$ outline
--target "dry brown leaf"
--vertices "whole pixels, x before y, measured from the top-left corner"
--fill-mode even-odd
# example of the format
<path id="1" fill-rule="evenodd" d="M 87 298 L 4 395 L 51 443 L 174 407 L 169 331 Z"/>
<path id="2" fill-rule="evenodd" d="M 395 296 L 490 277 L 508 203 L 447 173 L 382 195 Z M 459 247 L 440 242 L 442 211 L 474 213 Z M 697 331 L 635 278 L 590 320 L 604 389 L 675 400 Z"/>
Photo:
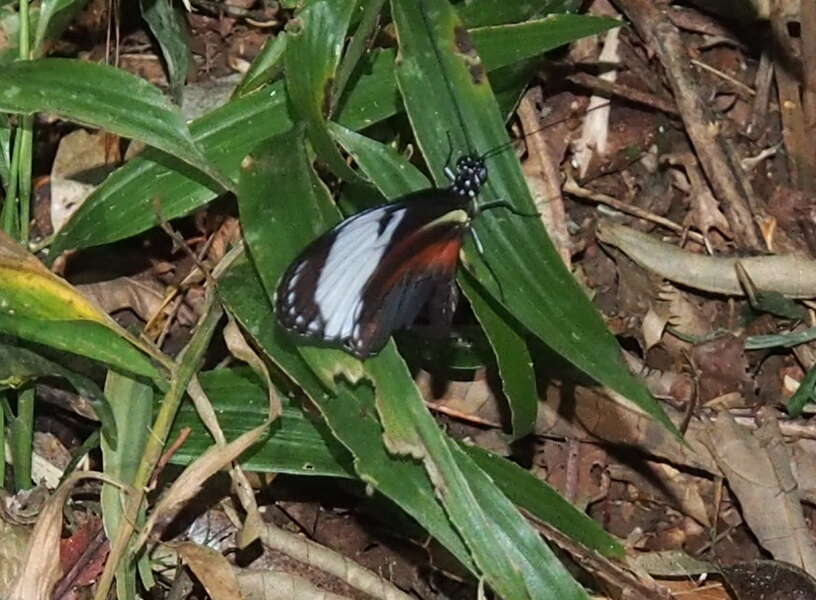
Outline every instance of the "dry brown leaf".
<path id="1" fill-rule="evenodd" d="M 266 383 L 268 396 L 269 420 L 274 422 L 282 413 L 282 405 L 265 363 L 249 344 L 232 316 L 228 315 L 228 321 L 223 331 L 223 336 L 230 353 L 238 359 L 248 364 L 256 374 L 260 376 Z"/>
<path id="2" fill-rule="evenodd" d="M 433 376 L 426 371 L 420 371 L 414 379 L 424 399 L 437 411 L 459 418 L 493 427 L 500 427 L 502 420 L 502 411 L 501 402 L 492 389 L 484 371 L 477 372 L 472 381 L 447 381 L 441 395 L 436 387 Z"/>
<path id="3" fill-rule="evenodd" d="M 41 512 L 30 538 L 25 554 L 23 570 L 18 577 L 8 598 L 10 600 L 51 600 L 53 588 L 62 574 L 59 549 L 63 520 L 63 506 L 75 484 L 82 478 L 96 478 L 116 485 L 102 474 L 93 472 L 75 472 L 68 477 L 48 501 Z"/>
<path id="4" fill-rule="evenodd" d="M 710 319 L 706 318 L 701 309 L 689 300 L 688 296 L 669 283 L 665 283 L 660 289 L 659 294 L 661 307 L 665 309 L 669 324 L 683 334 L 691 336 L 702 336 L 710 331 Z"/>
<path id="5" fill-rule="evenodd" d="M 65 178 L 53 176 L 50 179 L 50 223 L 53 231 L 59 231 L 76 211 L 95 188 L 95 186 Z"/>
<path id="6" fill-rule="evenodd" d="M 85 284 L 80 284 L 76 286 L 83 294 L 94 301 L 107 313 L 111 313 L 124 309 L 131 309 L 144 321 L 149 321 L 154 314 L 162 308 L 164 296 L 164 286 L 157 281 L 145 278 L 137 278 L 126 276 L 104 281 Z"/>
<path id="7" fill-rule="evenodd" d="M 701 524 L 709 526 L 710 522 L 705 502 L 700 494 L 695 478 L 678 470 L 670 465 L 663 463 L 648 461 L 636 470 L 622 464 L 608 466 L 611 478 L 632 483 L 640 494 L 648 495 L 650 500 L 661 500 L 669 502 L 684 514 L 691 517 Z"/>
<path id="8" fill-rule="evenodd" d="M 727 411 L 719 414 L 708 430 L 708 448 L 723 472 L 733 492 L 739 500 L 745 520 L 761 545 L 777 559 L 799 566 L 809 573 L 816 573 L 816 548 L 802 510 L 800 493 L 790 468 L 791 457 L 782 439 L 775 416 L 770 409 L 762 409 L 763 420 L 758 429 L 753 432 L 737 424 Z"/>
<path id="9" fill-rule="evenodd" d="M 51 196 L 50 216 L 53 230 L 58 231 L 82 203 L 109 170 L 122 159 L 117 147 L 119 138 L 103 131 L 89 132 L 83 129 L 77 129 L 61 138 L 52 166 L 50 182 Z"/>
<path id="10" fill-rule="evenodd" d="M 700 290 L 735 296 L 744 296 L 745 292 L 736 275 L 736 263 L 740 262 L 748 273 L 758 289 L 774 290 L 790 298 L 816 298 L 816 262 L 791 255 L 781 255 L 742 257 L 705 256 L 683 250 L 672 244 L 664 243 L 649 235 L 620 224 L 608 222 L 599 223 L 596 232 L 598 239 L 604 243 L 617 247 L 642 267 L 672 281 Z"/>
<path id="11" fill-rule="evenodd" d="M 208 593 L 212 600 L 243 600 L 243 596 L 240 590 L 240 585 L 233 568 L 222 554 L 211 548 L 191 542 L 186 542 L 171 545 L 189 566 Z"/>
<path id="12" fill-rule="evenodd" d="M 789 446 L 792 457 L 792 469 L 797 482 L 801 497 L 812 504 L 816 504 L 816 440 L 812 439 L 800 439 Z"/>
<path id="13" fill-rule="evenodd" d="M 237 575 L 241 590 L 246 600 L 294 600 L 298 599 L 347 600 L 346 597 L 323 590 L 315 586 L 308 580 L 283 571 L 271 571 L 256 569 L 246 569 L 240 571 Z"/>
<path id="14" fill-rule="evenodd" d="M 643 319 L 641 326 L 641 331 L 644 341 L 646 351 L 659 343 L 669 319 L 657 312 L 650 303 L 649 309 Z"/>
<path id="15" fill-rule="evenodd" d="M 185 502 L 195 495 L 206 481 L 225 466 L 235 460 L 248 448 L 257 441 L 266 430 L 269 423 L 265 422 L 259 426 L 243 434 L 228 444 L 221 446 L 217 445 L 209 448 L 183 471 L 163 495 L 154 508 L 149 517 L 146 525 L 135 546 L 140 548 L 149 534 L 158 522 L 167 522 L 172 519 Z"/>
<path id="16" fill-rule="evenodd" d="M 535 432 L 542 435 L 550 435 L 587 441 L 603 440 L 613 444 L 623 444 L 640 448 L 647 454 L 665 459 L 673 464 L 701 469 L 711 473 L 719 473 L 717 465 L 693 433 L 696 424 L 693 420 L 686 437 L 687 446 L 683 444 L 664 427 L 635 407 L 610 391 L 576 386 L 573 397 L 565 397 L 559 388 L 552 386 L 547 390 L 547 400 L 541 404 Z M 683 416 L 669 405 L 664 405 L 664 409 L 674 422 L 678 422 Z M 562 416 L 568 410 L 574 414 L 573 420 L 566 420 Z"/>
<path id="17" fill-rule="evenodd" d="M 305 537 L 284 530 L 271 523 L 261 523 L 257 518 L 250 528 L 252 535 L 257 535 L 265 546 L 281 552 L 306 564 L 314 566 L 338 578 L 357 589 L 361 590 L 373 597 L 385 600 L 412 600 L 412 596 L 407 594 L 387 580 L 348 558 L 332 550 Z"/>
<path id="18" fill-rule="evenodd" d="M 17 579 L 23 567 L 23 561 L 28 541 L 31 533 L 31 528 L 8 522 L 4 519 L 0 519 L 0 598 L 8 598 L 12 586 Z"/>

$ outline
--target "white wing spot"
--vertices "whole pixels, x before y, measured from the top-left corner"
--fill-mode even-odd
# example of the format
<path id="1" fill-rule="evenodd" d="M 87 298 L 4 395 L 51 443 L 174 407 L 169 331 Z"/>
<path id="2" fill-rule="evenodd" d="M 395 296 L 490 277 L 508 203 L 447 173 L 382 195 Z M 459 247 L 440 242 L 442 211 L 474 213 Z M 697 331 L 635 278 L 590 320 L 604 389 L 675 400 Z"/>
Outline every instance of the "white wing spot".
<path id="1" fill-rule="evenodd" d="M 329 339 L 347 339 L 351 337 L 362 308 L 362 291 L 377 267 L 397 227 L 404 217 L 404 209 L 388 213 L 378 210 L 365 213 L 349 222 L 347 226 L 339 230 L 322 269 L 316 286 L 315 301 L 325 321 L 324 336 Z M 389 222 L 381 233 L 381 221 L 387 217 Z"/>

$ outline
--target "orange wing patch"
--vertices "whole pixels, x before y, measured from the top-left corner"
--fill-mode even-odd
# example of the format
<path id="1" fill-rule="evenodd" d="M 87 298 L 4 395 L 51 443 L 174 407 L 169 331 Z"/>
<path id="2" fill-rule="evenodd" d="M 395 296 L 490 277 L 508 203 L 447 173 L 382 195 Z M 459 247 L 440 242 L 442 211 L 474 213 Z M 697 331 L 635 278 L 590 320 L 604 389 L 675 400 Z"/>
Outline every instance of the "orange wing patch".
<path id="1" fill-rule="evenodd" d="M 461 235 L 452 237 L 445 237 L 433 243 L 426 245 L 408 259 L 401 263 L 398 268 L 389 273 L 389 277 L 383 282 L 383 289 L 389 289 L 400 282 L 407 273 L 417 273 L 426 272 L 436 274 L 448 273 L 452 274 L 457 268 L 459 254 L 462 242 Z"/>

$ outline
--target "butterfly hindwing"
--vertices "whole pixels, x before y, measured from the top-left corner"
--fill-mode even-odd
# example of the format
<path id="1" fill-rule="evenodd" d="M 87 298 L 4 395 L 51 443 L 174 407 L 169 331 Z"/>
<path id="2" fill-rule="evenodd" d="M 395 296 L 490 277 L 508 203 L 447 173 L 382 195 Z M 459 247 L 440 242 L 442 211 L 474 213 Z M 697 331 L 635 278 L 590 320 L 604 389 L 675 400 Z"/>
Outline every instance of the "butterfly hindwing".
<path id="1" fill-rule="evenodd" d="M 422 307 L 435 298 L 450 298 L 462 241 L 463 227 L 455 221 L 436 222 L 399 240 L 384 258 L 364 291 L 362 312 L 359 317 L 359 329 L 353 339 L 349 340 L 353 352 L 359 355 L 370 355 L 379 351 L 393 331 L 408 327 L 413 323 Z"/>
<path id="2" fill-rule="evenodd" d="M 468 213 L 441 190 L 431 196 L 426 192 L 421 198 L 408 196 L 401 201 L 364 211 L 345 220 L 313 242 L 288 269 L 278 287 L 276 303 L 277 314 L 283 326 L 301 336 L 314 340 L 343 345 L 348 350 L 361 358 L 379 352 L 393 331 L 411 324 L 424 304 L 433 296 L 440 295 L 441 286 L 449 289 L 455 273 L 463 234 L 469 222 Z"/>

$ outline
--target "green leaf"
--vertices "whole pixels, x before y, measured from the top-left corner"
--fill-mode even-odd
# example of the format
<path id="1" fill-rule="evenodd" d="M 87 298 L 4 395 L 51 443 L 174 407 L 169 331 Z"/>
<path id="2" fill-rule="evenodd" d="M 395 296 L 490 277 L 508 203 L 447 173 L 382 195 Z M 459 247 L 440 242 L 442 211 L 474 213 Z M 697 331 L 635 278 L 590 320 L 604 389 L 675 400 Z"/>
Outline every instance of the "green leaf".
<path id="1" fill-rule="evenodd" d="M 77 392 L 92 400 L 102 399 L 102 392 L 93 380 L 81 374 L 71 370 L 27 348 L 16 345 L 9 345 L 4 339 L 0 344 L 0 389 L 7 387 L 16 388 L 26 383 L 44 377 L 60 377 L 66 379 L 74 388 Z"/>
<path id="2" fill-rule="evenodd" d="M 474 225 L 491 267 L 486 269 L 472 244 L 467 244 L 465 249 L 469 267 L 479 282 L 526 328 L 583 371 L 631 400 L 673 432 L 677 430 L 643 385 L 629 371 L 623 361 L 616 341 L 580 287 L 559 258 L 540 221 L 515 215 L 499 208 L 481 216 Z M 464 31 L 449 6 L 440 0 L 425 0 L 420 4 L 394 1 L 393 9 L 400 45 L 397 79 L 419 145 L 433 172 L 438 186 L 447 183 L 443 171 L 448 151 L 448 141 L 438 133 L 443 126 L 452 136 L 455 151 L 482 153 L 509 143 L 503 121 L 481 62 L 468 43 Z M 534 206 L 517 160 L 511 151 L 495 154 L 488 162 L 489 179 L 481 195 L 483 203 L 500 200 L 509 202 L 520 212 L 533 213 Z M 502 294 L 493 278 L 494 274 L 501 283 Z"/>
<path id="3" fill-rule="evenodd" d="M 418 501 L 431 506 L 436 492 L 450 520 L 480 566 L 473 572 L 485 574 L 490 585 L 506 597 L 523 597 L 525 590 L 554 589 L 565 598 L 585 598 L 532 528 L 501 493 L 457 450 L 451 448 L 428 411 L 392 343 L 379 355 L 362 364 L 339 351 L 302 347 L 298 350 L 323 384 L 314 386 L 314 376 L 295 378 L 318 406 L 335 436 L 353 453 L 358 476 L 395 501 L 424 526 L 445 545 L 463 561 L 462 544 L 444 523 L 437 504 L 433 523 L 425 511 L 418 517 Z M 311 172 L 309 162 L 296 131 L 263 151 L 257 151 L 245 163 L 239 202 L 246 240 L 267 294 L 271 298 L 281 272 L 303 244 L 314 238 L 311 234 L 281 248 L 281 237 L 293 238 L 317 225 L 324 228 L 336 221 L 337 214 Z M 433 489 L 414 471 L 412 481 L 406 478 L 411 471 L 400 473 L 401 481 L 394 481 L 397 465 L 415 464 L 400 456 L 389 457 L 377 441 L 381 430 L 375 418 L 370 386 L 349 383 L 363 376 L 374 384 L 376 405 L 390 452 L 421 457 L 433 483 Z M 292 356 L 261 342 L 261 346 L 291 375 Z M 270 185 L 280 194 L 281 202 L 267 203 L 264 190 Z M 272 252 L 272 238 L 279 242 Z"/>
<path id="4" fill-rule="evenodd" d="M 783 347 L 787 348 L 796 346 L 816 339 L 816 328 L 811 327 L 803 330 L 774 334 L 746 336 L 744 344 L 745 350 L 754 350 L 775 347 Z"/>
<path id="5" fill-rule="evenodd" d="M 32 57 L 37 58 L 42 57 L 46 52 L 46 41 L 58 39 L 79 11 L 87 4 L 87 0 L 42 0 L 34 39 Z"/>
<path id="6" fill-rule="evenodd" d="M 165 218 L 170 219 L 188 214 L 218 196 L 221 188 L 181 161 L 149 147 L 139 156 L 113 173 L 84 203 L 57 236 L 52 247 L 52 255 L 57 256 L 67 249 L 88 247 L 122 239 L 144 231 L 157 223 L 153 199 L 158 198 Z M 253 147 L 291 127 L 292 119 L 288 111 L 286 93 L 281 82 L 233 101 L 194 121 L 190 128 L 193 138 L 211 162 L 230 178 L 236 178 L 239 162 Z M 345 127 L 358 131 L 403 111 L 394 80 L 394 50 L 373 50 L 362 60 L 339 102 L 336 120 Z M 496 71 L 498 90 L 506 90 L 503 107 L 512 107 L 531 71 L 526 68 Z M 488 70 L 502 68 L 514 53 L 491 41 L 492 37 L 504 35 L 492 28 L 474 36 L 474 43 L 478 48 L 483 35 L 487 45 L 500 53 L 495 57 L 483 56 Z"/>
<path id="7" fill-rule="evenodd" d="M 514 463 L 481 448 L 462 445 L 463 450 L 497 485 L 506 496 L 516 504 L 523 507 L 538 519 L 550 524 L 565 534 L 571 539 L 610 558 L 622 559 L 625 555 L 625 550 L 618 540 L 606 532 L 601 525 L 573 506 L 548 485 Z"/>
<path id="8" fill-rule="evenodd" d="M 117 433 L 117 442 L 114 448 L 104 436 L 101 443 L 105 474 L 114 480 L 131 486 L 140 484 L 136 481 L 139 462 L 142 458 L 151 431 L 150 427 L 153 407 L 153 390 L 151 386 L 109 370 L 105 385 L 105 392 L 111 407 Z M 128 497 L 124 490 L 105 482 L 102 487 L 101 500 L 104 526 L 109 539 L 113 539 L 126 516 L 125 509 Z M 136 598 L 136 572 L 134 560 L 121 561 L 117 574 L 117 598 Z M 143 510 L 140 515 L 140 525 L 144 516 Z"/>
<path id="9" fill-rule="evenodd" d="M 325 387 L 296 350 L 288 336 L 279 327 L 260 278 L 253 266 L 247 259 L 234 263 L 219 282 L 219 293 L 229 310 L 256 341 L 265 354 L 299 384 L 310 398 L 320 402 L 318 406 L 333 434 L 354 457 L 353 467 L 358 477 L 371 485 L 394 502 L 410 515 L 466 566 L 471 564 L 467 551 L 434 497 L 432 488 L 421 466 L 411 460 L 394 460 L 378 442 L 382 429 L 377 420 L 371 390 L 363 386 L 351 393 L 341 390 L 330 396 Z M 267 278 L 274 280 L 283 272 L 284 265 L 267 274 Z"/>
<path id="10" fill-rule="evenodd" d="M 22 338 L 29 341 L 96 360 L 121 370 L 153 379 L 159 379 L 160 375 L 150 361 L 130 344 L 113 333 L 106 327 L 96 322 L 84 320 L 46 320 L 0 314 L 0 332 Z"/>
<path id="11" fill-rule="evenodd" d="M 88 197 L 66 225 L 56 236 L 50 255 L 55 256 L 70 248 L 83 248 L 119 240 L 149 229 L 158 223 L 154 203 L 158 199 L 163 217 L 169 219 L 185 215 L 202 206 L 220 194 L 220 189 L 185 163 L 153 148 L 149 148 L 107 177 L 105 182 Z M 286 105 L 287 99 L 283 84 L 278 83 L 263 90 L 227 104 L 194 121 L 190 128 L 195 143 L 203 149 L 207 158 L 228 176 L 237 179 L 241 161 L 248 152 L 262 141 L 290 128 L 292 124 Z"/>
<path id="12" fill-rule="evenodd" d="M 187 44 L 184 16 L 171 0 L 140 0 L 140 4 L 142 15 L 159 44 L 167 69 L 170 92 L 177 105 L 181 105 L 183 87 L 187 78 L 190 54 Z"/>
<path id="13" fill-rule="evenodd" d="M 519 438 L 531 432 L 535 424 L 538 400 L 533 364 L 524 339 L 496 310 L 472 280 L 462 273 L 458 280 L 488 338 L 495 353 L 504 391 L 510 404 L 514 437 Z M 345 129 L 334 124 L 331 129 L 333 134 L 354 159 L 365 174 L 385 197 L 391 200 L 414 191 L 431 187 L 427 179 L 406 159 L 398 155 L 394 150 L 375 141 Z"/>
<path id="14" fill-rule="evenodd" d="M 10 164 L 11 140 L 11 131 L 7 116 L 0 113 L 0 184 L 4 188 L 8 185 Z"/>
<path id="15" fill-rule="evenodd" d="M 242 465 L 249 470 L 279 472 L 291 474 L 345 477 L 355 477 L 350 454 L 332 435 L 324 423 L 315 420 L 288 398 L 283 397 L 284 413 L 279 423 L 273 427 L 268 438 L 241 458 Z M 507 497 L 539 519 L 551 524 L 575 541 L 610 558 L 622 558 L 625 552 L 619 542 L 603 530 L 600 525 L 566 501 L 545 483 L 517 465 L 483 449 L 462 444 L 462 448 L 472 461 L 484 471 Z M 228 439 L 233 439 L 262 423 L 268 412 L 266 392 L 260 379 L 247 368 L 219 369 L 199 374 L 200 382 L 219 417 L 219 421 Z M 190 427 L 193 431 L 185 443 L 173 456 L 172 462 L 187 465 L 214 442 L 204 429 L 192 405 L 184 404 L 180 411 L 170 437 L 175 438 L 183 427 Z M 240 283 L 250 263 L 244 262 L 237 273 L 228 275 L 229 297 L 244 293 Z M 258 287 L 257 291 L 262 295 L 264 291 Z"/>
<path id="16" fill-rule="evenodd" d="M 508 399 L 511 411 L 512 431 L 514 440 L 533 433 L 535 427 L 539 398 L 532 358 L 524 336 L 514 327 L 473 279 L 468 272 L 463 270 L 459 277 L 460 284 L 495 353 L 504 393 Z"/>
<path id="17" fill-rule="evenodd" d="M 70 59 L 49 58 L 31 61 L 16 62 L 0 67 L 0 111 L 24 114 L 39 112 L 49 112 L 73 121 L 102 128 L 117 134 L 142 141 L 184 161 L 200 170 L 228 189 L 234 185 L 209 164 L 193 141 L 181 113 L 170 105 L 158 89 L 144 80 L 119 69 L 105 65 Z"/>
<path id="18" fill-rule="evenodd" d="M 233 98 L 240 98 L 260 88 L 264 85 L 273 82 L 283 71 L 283 61 L 288 41 L 288 37 L 285 32 L 281 32 L 273 37 L 269 36 L 259 54 L 254 58 L 242 80 L 233 92 Z"/>
<path id="19" fill-rule="evenodd" d="M 270 432 L 263 442 L 241 456 L 241 464 L 247 470 L 259 472 L 274 472 L 301 475 L 331 476 L 347 478 L 356 477 L 350 454 L 333 436 L 324 423 L 318 419 L 308 417 L 298 405 L 279 391 L 283 405 L 283 415 L 270 427 Z M 199 381 L 218 415 L 219 423 L 227 439 L 232 440 L 263 423 L 268 414 L 268 401 L 264 385 L 257 376 L 248 369 L 220 369 L 199 373 Z M 172 462 L 185 465 L 190 463 L 215 442 L 203 426 L 192 404 L 186 403 L 181 406 L 169 438 L 176 438 L 183 427 L 191 427 L 191 435 L 172 457 Z"/>
<path id="20" fill-rule="evenodd" d="M 357 180 L 357 175 L 348 166 L 328 133 L 326 117 L 334 103 L 333 97 L 336 72 L 355 2 L 330 2 L 326 0 L 317 0 L 312 2 L 287 25 L 289 40 L 285 58 L 287 77 L 287 88 L 294 110 L 306 122 L 309 138 L 319 157 L 337 176 L 352 181 Z"/>
<path id="21" fill-rule="evenodd" d="M 624 23 L 614 19 L 581 15 L 563 14 L 517 24 L 486 27 L 470 30 L 473 42 L 487 69 L 492 69 L 520 62 L 584 37 L 601 33 L 616 27 L 620 27 Z"/>
<path id="22" fill-rule="evenodd" d="M 553 13 L 568 13 L 577 10 L 581 4 L 580 0 L 543 0 L 536 2 L 508 2 L 504 0 L 466 0 L 455 6 L 459 17 L 468 28 L 514 23 L 538 16 Z"/>
<path id="23" fill-rule="evenodd" d="M 384 429 L 384 440 L 391 451 L 422 459 L 446 513 L 468 548 L 478 568 L 477 572 L 501 598 L 533 598 L 586 599 L 586 595 L 564 569 L 537 533 L 486 475 L 477 467 L 442 433 L 425 406 L 404 364 L 395 364 L 393 348 L 389 346 L 381 354 L 366 361 L 366 370 L 375 384 L 377 406 Z"/>
<path id="24" fill-rule="evenodd" d="M 133 372 L 152 377 L 158 377 L 158 373 L 147 358 L 122 338 L 134 340 L 117 323 L 64 280 L 52 273 L 24 248 L 0 231 L 0 331 L 116 365 Z"/>
<path id="25" fill-rule="evenodd" d="M 800 416 L 805 405 L 813 399 L 814 389 L 816 386 L 816 367 L 811 367 L 800 384 L 796 391 L 787 402 L 787 412 L 792 417 L 796 417 Z"/>

